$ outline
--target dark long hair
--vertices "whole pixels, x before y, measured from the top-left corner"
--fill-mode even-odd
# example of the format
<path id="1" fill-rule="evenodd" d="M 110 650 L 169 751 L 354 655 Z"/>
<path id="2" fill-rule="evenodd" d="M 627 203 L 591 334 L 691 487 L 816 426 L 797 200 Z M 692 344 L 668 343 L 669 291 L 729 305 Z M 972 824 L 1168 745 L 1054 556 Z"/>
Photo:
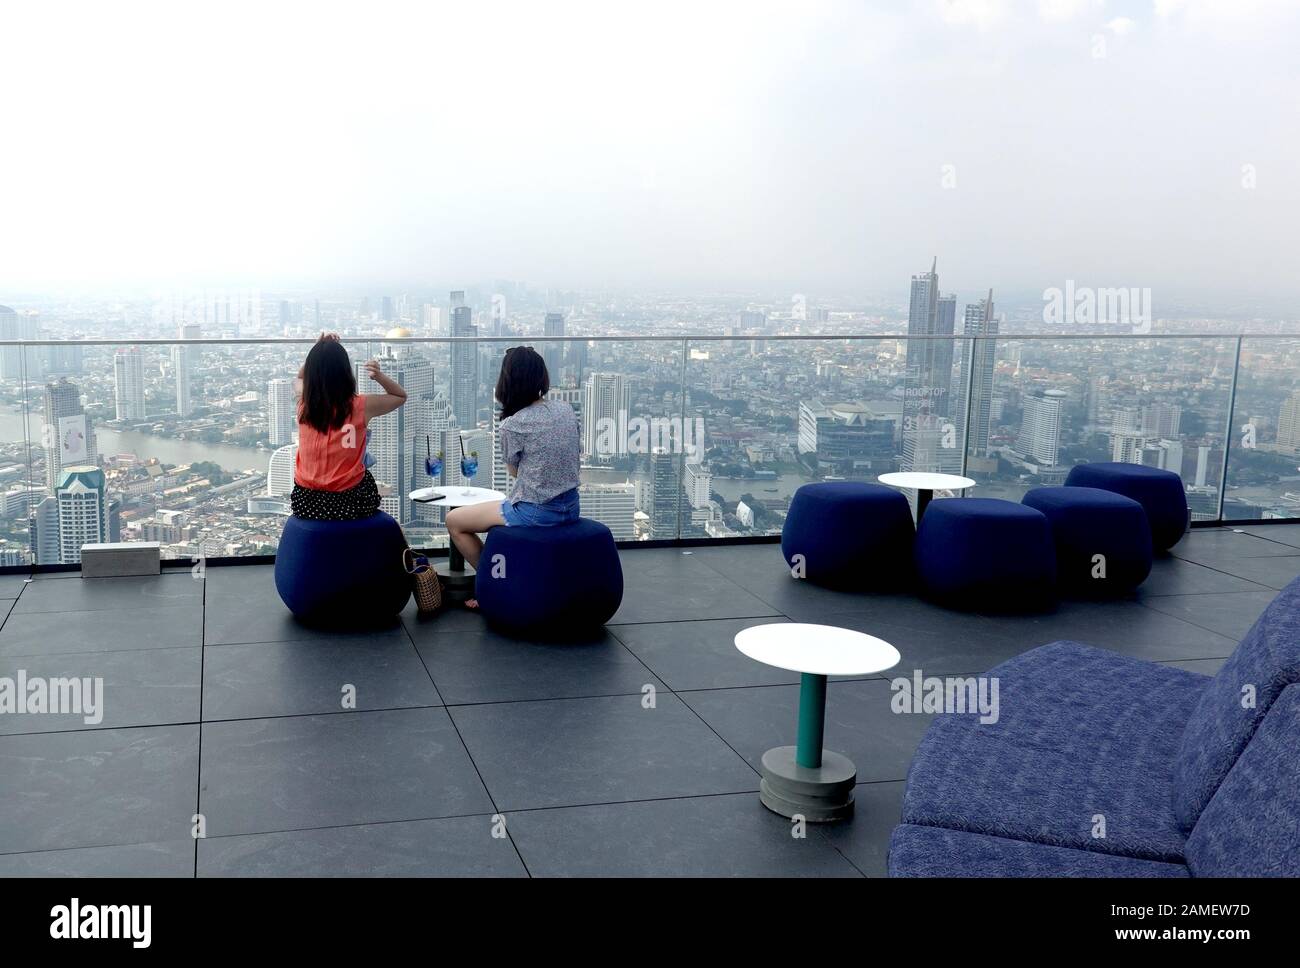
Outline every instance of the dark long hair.
<path id="1" fill-rule="evenodd" d="M 501 420 L 506 419 L 533 403 L 546 394 L 550 388 L 549 377 L 543 357 L 530 346 L 520 346 L 508 349 L 504 357 L 495 390 L 495 396 L 502 406 Z"/>
<path id="2" fill-rule="evenodd" d="M 357 391 L 355 375 L 347 352 L 337 340 L 322 339 L 315 344 L 308 354 L 303 369 L 303 392 L 299 415 L 300 422 L 305 423 L 322 433 L 341 428 L 350 418 L 353 400 Z"/>

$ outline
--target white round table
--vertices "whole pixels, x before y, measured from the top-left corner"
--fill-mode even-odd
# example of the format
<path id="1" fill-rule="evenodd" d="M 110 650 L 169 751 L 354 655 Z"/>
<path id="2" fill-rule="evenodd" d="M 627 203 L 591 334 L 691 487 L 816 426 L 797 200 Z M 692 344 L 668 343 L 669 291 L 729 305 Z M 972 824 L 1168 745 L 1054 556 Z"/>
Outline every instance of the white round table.
<path id="1" fill-rule="evenodd" d="M 504 500 L 506 495 L 493 489 L 464 485 L 443 485 L 412 490 L 408 495 L 411 500 L 422 503 L 435 503 L 441 507 L 458 507 Z M 463 556 L 453 543 L 449 542 L 449 555 L 445 566 L 435 566 L 448 598 L 455 601 L 462 601 L 472 595 L 474 572 L 468 568 Z"/>
<path id="2" fill-rule="evenodd" d="M 735 636 L 735 645 L 742 654 L 765 664 L 801 674 L 800 697 L 796 745 L 773 748 L 763 754 L 760 801 L 771 810 L 786 817 L 802 816 L 808 822 L 824 822 L 846 818 L 853 811 L 856 768 L 846 756 L 823 749 L 827 679 L 831 675 L 863 676 L 890 669 L 901 660 L 897 649 L 881 639 L 848 629 L 817 624 L 775 623 L 746 628 Z"/>
<path id="3" fill-rule="evenodd" d="M 918 524 L 933 495 L 933 491 L 938 489 L 955 490 L 962 490 L 976 486 L 976 481 L 963 476 L 940 473 L 924 472 L 895 472 L 879 475 L 878 480 L 883 484 L 896 487 L 915 489 L 917 493 L 916 518 Z"/>

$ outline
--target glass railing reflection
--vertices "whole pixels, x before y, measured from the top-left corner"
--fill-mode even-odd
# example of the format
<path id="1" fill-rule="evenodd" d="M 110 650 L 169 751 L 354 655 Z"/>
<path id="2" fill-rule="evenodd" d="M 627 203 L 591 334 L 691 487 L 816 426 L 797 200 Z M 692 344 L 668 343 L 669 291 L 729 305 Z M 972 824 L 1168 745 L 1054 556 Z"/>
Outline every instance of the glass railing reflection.
<path id="1" fill-rule="evenodd" d="M 581 429 L 583 514 L 605 522 L 620 540 L 722 539 L 779 534 L 794 491 L 812 481 L 868 480 L 898 469 L 962 473 L 978 481 L 974 494 L 1016 500 L 1033 485 L 1059 483 L 1076 462 L 1119 460 L 1167 468 L 1182 475 L 1195 521 L 1300 518 L 1300 340 L 1292 338 L 1001 337 L 912 340 L 900 336 L 601 339 L 529 339 L 553 373 L 551 395 L 572 405 Z M 32 342 L 0 346 L 0 565 L 75 563 L 85 540 L 157 541 L 168 559 L 273 555 L 292 487 L 296 426 L 295 376 L 311 340 L 222 340 L 218 341 Z M 418 547 L 446 547 L 443 511 L 410 498 L 418 487 L 467 484 L 507 491 L 511 485 L 498 449 L 492 389 L 508 342 L 490 339 L 344 338 L 366 393 L 365 361 L 374 359 L 409 391 L 408 405 L 372 425 L 368 450 L 385 505 Z M 462 455 L 478 465 L 467 475 Z"/>

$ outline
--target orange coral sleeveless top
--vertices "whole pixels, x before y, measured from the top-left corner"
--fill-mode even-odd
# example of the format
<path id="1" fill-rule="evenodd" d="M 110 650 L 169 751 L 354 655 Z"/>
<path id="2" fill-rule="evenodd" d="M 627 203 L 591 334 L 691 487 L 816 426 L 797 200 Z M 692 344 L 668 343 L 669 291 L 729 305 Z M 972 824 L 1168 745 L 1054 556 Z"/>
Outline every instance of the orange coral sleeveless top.
<path id="1" fill-rule="evenodd" d="M 364 396 L 355 395 L 349 419 L 341 428 L 322 433 L 306 423 L 299 421 L 299 440 L 295 468 L 295 482 L 305 488 L 324 491 L 337 492 L 348 490 L 362 481 L 365 472 L 364 463 L 366 424 Z"/>

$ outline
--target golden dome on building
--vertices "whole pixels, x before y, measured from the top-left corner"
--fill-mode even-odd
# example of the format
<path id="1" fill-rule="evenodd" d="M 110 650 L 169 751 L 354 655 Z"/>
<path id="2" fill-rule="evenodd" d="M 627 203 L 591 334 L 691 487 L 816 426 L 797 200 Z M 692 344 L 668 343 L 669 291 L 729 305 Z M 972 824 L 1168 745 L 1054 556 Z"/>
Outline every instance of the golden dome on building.
<path id="1" fill-rule="evenodd" d="M 413 335 L 412 331 L 403 327 L 394 327 L 389 330 L 386 335 L 386 339 L 400 339 L 411 338 Z"/>

